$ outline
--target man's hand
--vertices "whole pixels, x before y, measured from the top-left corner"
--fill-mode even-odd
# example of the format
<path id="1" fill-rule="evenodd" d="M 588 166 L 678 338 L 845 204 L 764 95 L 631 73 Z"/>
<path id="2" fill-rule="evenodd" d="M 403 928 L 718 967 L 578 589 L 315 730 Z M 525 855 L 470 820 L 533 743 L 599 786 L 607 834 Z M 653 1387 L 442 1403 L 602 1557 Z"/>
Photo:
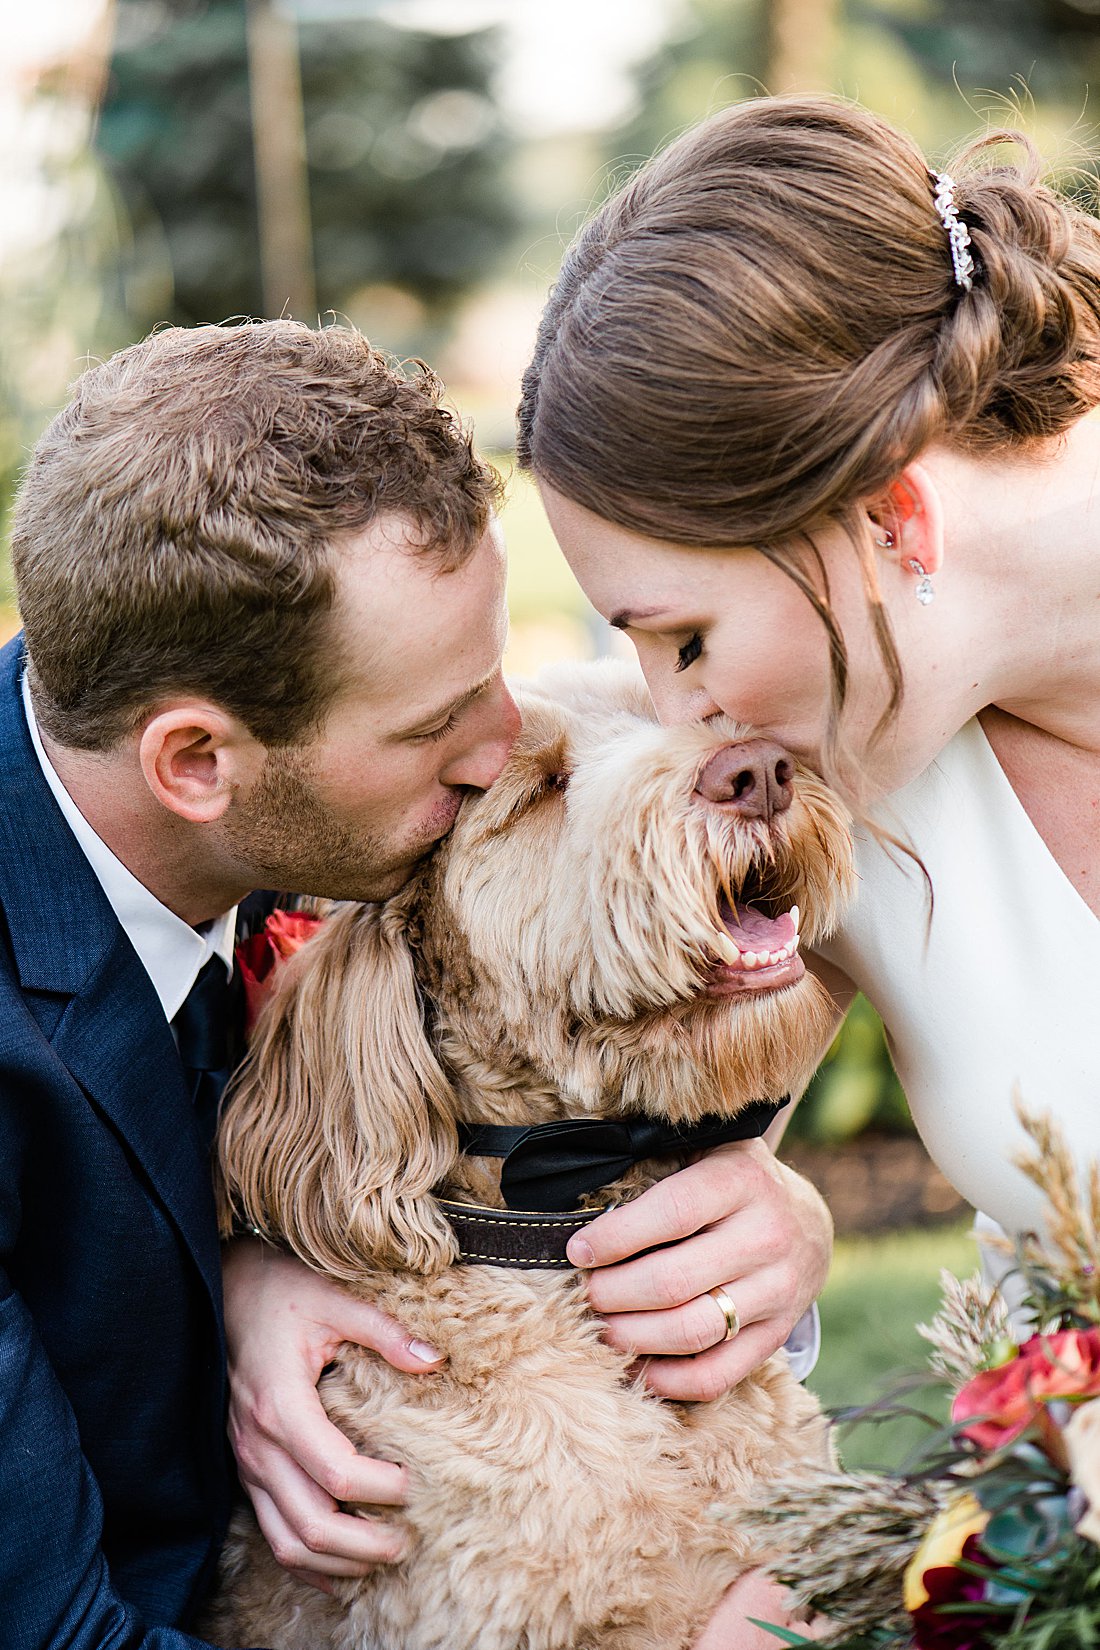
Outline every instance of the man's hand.
<path id="1" fill-rule="evenodd" d="M 574 1266 L 592 1270 L 587 1283 L 589 1303 L 604 1318 L 606 1339 L 617 1348 L 638 1353 L 646 1383 L 662 1397 L 690 1401 L 708 1401 L 730 1389 L 780 1347 L 823 1286 L 831 1254 L 832 1222 L 823 1200 L 809 1182 L 778 1162 L 764 1140 L 755 1140 L 719 1146 L 697 1162 L 653 1186 L 633 1202 L 602 1215 L 570 1240 L 567 1253 Z M 735 1305 L 742 1326 L 738 1336 L 726 1342 L 723 1312 L 708 1290 L 722 1287 Z"/>
<path id="2" fill-rule="evenodd" d="M 388 1316 L 312 1272 L 298 1260 L 251 1239 L 236 1239 L 223 1253 L 223 1273 L 231 1397 L 229 1429 L 241 1476 L 262 1530 L 280 1565 L 323 1588 L 325 1576 L 365 1576 L 377 1562 L 393 1562 L 403 1555 L 403 1536 L 384 1522 L 339 1512 L 337 1502 L 401 1505 L 406 1497 L 405 1472 L 399 1465 L 363 1457 L 326 1416 L 316 1388 L 322 1372 L 344 1341 L 371 1348 L 397 1369 L 423 1373 L 439 1368 L 444 1359 L 434 1348 L 412 1338 Z"/>
<path id="3" fill-rule="evenodd" d="M 754 1625 L 754 1621 L 764 1621 L 812 1639 L 820 1636 L 831 1626 L 827 1618 L 816 1617 L 812 1624 L 791 1616 L 789 1597 L 779 1584 L 758 1570 L 749 1572 L 731 1587 L 692 1650 L 777 1650 L 781 1641 L 774 1634 Z"/>

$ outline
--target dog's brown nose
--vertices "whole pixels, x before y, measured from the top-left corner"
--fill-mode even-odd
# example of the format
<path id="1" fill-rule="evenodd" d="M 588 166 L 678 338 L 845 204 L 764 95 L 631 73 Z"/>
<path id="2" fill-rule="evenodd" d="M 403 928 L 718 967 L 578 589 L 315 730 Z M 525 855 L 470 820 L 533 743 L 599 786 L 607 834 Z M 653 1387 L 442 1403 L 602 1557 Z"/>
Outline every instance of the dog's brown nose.
<path id="1" fill-rule="evenodd" d="M 760 738 L 722 748 L 711 757 L 703 768 L 696 782 L 696 793 L 708 802 L 722 805 L 745 818 L 769 820 L 790 807 L 793 797 L 794 762 L 787 752 L 775 743 Z"/>

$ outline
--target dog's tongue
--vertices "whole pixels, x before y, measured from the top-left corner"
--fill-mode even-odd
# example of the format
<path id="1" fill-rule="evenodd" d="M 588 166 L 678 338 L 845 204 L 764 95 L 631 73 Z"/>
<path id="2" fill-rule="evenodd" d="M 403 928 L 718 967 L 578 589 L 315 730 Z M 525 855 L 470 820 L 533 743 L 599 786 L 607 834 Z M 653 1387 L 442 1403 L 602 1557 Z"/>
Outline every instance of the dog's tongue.
<path id="1" fill-rule="evenodd" d="M 722 913 L 724 925 L 739 950 L 770 953 L 783 948 L 796 932 L 794 921 L 788 912 L 773 919 L 751 904 L 735 905 L 724 902 Z"/>

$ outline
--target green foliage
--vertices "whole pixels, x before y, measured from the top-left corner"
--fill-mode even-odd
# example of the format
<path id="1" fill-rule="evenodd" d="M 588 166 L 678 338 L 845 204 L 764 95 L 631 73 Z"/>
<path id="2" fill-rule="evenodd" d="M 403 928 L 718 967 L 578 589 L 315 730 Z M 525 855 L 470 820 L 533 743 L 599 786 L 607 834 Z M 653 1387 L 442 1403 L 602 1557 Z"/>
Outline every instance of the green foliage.
<path id="1" fill-rule="evenodd" d="M 680 0 L 668 40 L 635 68 L 639 113 L 615 136 L 613 148 L 614 170 L 608 188 L 617 187 L 626 173 L 711 110 L 762 91 L 767 57 L 766 5 L 754 0 Z"/>
<path id="2" fill-rule="evenodd" d="M 396 283 L 437 310 L 446 308 L 489 270 L 516 228 L 517 210 L 505 176 L 510 146 L 490 94 L 496 38 L 490 29 L 451 36 L 414 31 L 367 18 L 335 22 L 303 22 L 298 29 L 319 309 L 344 309 L 356 289 L 373 282 Z M 140 0 L 119 0 L 117 41 L 96 143 L 134 221 L 134 263 L 152 264 L 167 251 L 176 292 L 171 316 L 152 308 L 133 316 L 135 332 L 163 318 L 188 323 L 262 312 L 244 0 L 179 0 L 154 8 Z"/>
<path id="3" fill-rule="evenodd" d="M 822 1325 L 822 1357 L 807 1383 L 827 1409 L 849 1408 L 869 1402 L 927 1364 L 928 1348 L 914 1326 L 933 1317 L 939 1304 L 938 1274 L 942 1267 L 962 1276 L 973 1271 L 977 1259 L 974 1241 L 966 1227 L 899 1233 L 880 1238 L 842 1238 L 837 1241 L 832 1268 L 820 1302 Z M 842 1427 L 838 1441 L 845 1466 L 852 1471 L 900 1464 L 912 1448 L 928 1437 L 930 1427 L 914 1418 L 900 1418 L 876 1426 Z M 941 1393 L 921 1393 L 921 1404 L 938 1422 L 947 1420 L 947 1404 Z"/>
<path id="4" fill-rule="evenodd" d="M 918 5 L 909 0 L 855 0 L 851 12 L 853 21 L 870 20 L 897 36 L 931 80 L 1005 92 L 1024 85 L 1033 99 L 1061 101 L 1069 87 L 1083 89 L 1100 61 L 1100 14 L 1091 0 L 926 0 Z"/>
<path id="5" fill-rule="evenodd" d="M 911 1133 L 912 1125 L 904 1094 L 889 1057 L 880 1020 L 867 1000 L 860 995 L 854 1002 L 839 1033 L 792 1118 L 789 1137 L 820 1144 L 838 1144 L 871 1129 L 894 1133 Z"/>

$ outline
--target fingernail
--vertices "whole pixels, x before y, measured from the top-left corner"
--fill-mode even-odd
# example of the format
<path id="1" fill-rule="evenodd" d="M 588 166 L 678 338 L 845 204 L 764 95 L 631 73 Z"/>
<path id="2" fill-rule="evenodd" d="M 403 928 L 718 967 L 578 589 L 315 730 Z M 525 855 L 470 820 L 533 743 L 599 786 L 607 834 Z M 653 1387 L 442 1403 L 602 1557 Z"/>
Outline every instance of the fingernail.
<path id="1" fill-rule="evenodd" d="M 582 1269 L 591 1268 L 594 1264 L 594 1254 L 589 1244 L 585 1239 L 578 1237 L 572 1237 L 567 1246 L 567 1257 L 573 1266 Z"/>
<path id="2" fill-rule="evenodd" d="M 408 1351 L 419 1360 L 425 1363 L 435 1363 L 444 1361 L 445 1355 L 430 1344 L 413 1338 L 408 1344 Z"/>

